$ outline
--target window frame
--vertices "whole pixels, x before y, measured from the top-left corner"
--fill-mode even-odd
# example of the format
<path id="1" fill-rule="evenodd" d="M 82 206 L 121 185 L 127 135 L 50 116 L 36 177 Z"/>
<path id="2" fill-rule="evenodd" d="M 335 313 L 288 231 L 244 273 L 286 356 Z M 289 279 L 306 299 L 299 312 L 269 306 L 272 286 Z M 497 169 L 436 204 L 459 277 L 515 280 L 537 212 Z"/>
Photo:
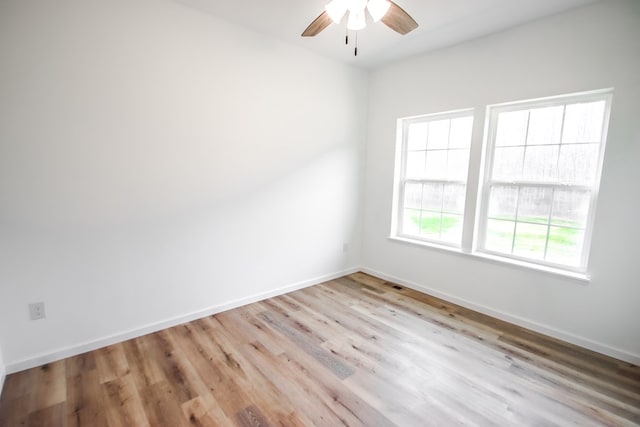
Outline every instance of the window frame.
<path id="1" fill-rule="evenodd" d="M 395 183 L 393 201 L 391 237 L 402 240 L 419 242 L 423 244 L 460 250 L 464 243 L 464 226 L 466 218 L 467 196 L 467 191 L 469 183 L 469 167 L 471 163 L 471 156 L 473 141 L 473 127 L 476 119 L 473 108 L 462 109 L 400 118 L 397 122 L 397 143 L 395 175 Z M 423 178 L 406 178 L 407 168 L 409 127 L 413 124 L 444 120 L 453 120 L 463 117 L 470 117 L 472 121 L 468 153 L 466 180 L 433 179 Z M 456 243 L 403 233 L 403 218 L 405 198 L 405 186 L 407 182 L 420 183 L 462 184 L 465 188 L 465 205 L 461 214 L 462 228 L 460 242 Z"/>
<path id="2" fill-rule="evenodd" d="M 498 104 L 488 105 L 486 111 L 486 130 L 483 142 L 483 158 L 481 163 L 476 214 L 473 247 L 472 252 L 486 254 L 494 258 L 511 260 L 521 263 L 538 265 L 549 268 L 575 273 L 586 274 L 593 232 L 594 223 L 605 152 L 613 91 L 613 88 L 600 90 Z M 600 101 L 605 101 L 600 139 L 593 185 L 585 185 L 556 182 L 547 182 L 531 180 L 497 180 L 491 179 L 494 157 L 498 124 L 498 117 L 500 113 L 533 109 L 543 107 L 566 106 L 572 104 L 593 102 Z M 590 191 L 589 211 L 586 220 L 580 263 L 576 266 L 557 263 L 489 250 L 486 245 L 489 200 L 491 189 L 495 185 L 515 186 L 520 188 L 527 187 L 586 190 Z M 565 114 L 563 114 L 562 128 L 564 124 Z"/>
<path id="3" fill-rule="evenodd" d="M 551 274 L 588 282 L 588 263 L 591 247 L 609 128 L 614 88 L 602 89 L 487 105 L 481 108 L 469 108 L 405 117 L 397 119 L 391 224 L 389 239 L 402 243 L 443 250 L 504 265 Z M 592 185 L 563 185 L 555 182 L 521 180 L 514 184 L 510 181 L 490 180 L 493 163 L 499 113 L 503 112 L 588 102 L 605 101 L 596 168 Z M 465 117 L 472 116 L 472 130 L 466 181 L 462 182 L 466 189 L 462 219 L 462 241 L 457 244 L 402 233 L 402 217 L 404 213 L 404 190 L 406 181 L 425 182 L 435 182 L 429 179 L 409 181 L 406 177 L 406 167 L 409 125 L 418 122 Z M 565 189 L 587 189 L 591 192 L 585 224 L 581 258 L 578 266 L 557 263 L 489 250 L 485 249 L 490 192 L 491 186 L 500 184 L 524 186 L 529 185 L 553 186 Z M 547 227 L 561 226 L 547 222 Z M 549 245 L 548 234 L 544 244 Z M 565 119 L 563 115 L 562 130 Z"/>

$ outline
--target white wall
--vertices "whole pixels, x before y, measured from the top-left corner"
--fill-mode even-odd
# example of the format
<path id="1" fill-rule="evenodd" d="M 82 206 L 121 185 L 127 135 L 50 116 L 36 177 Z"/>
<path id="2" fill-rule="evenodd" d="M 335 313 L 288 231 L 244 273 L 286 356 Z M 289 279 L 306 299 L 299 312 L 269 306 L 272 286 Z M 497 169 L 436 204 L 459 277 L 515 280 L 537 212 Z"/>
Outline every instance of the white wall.
<path id="1" fill-rule="evenodd" d="M 640 264 L 637 250 L 640 234 L 637 219 L 640 208 L 640 193 L 636 188 L 640 178 L 640 122 L 637 117 L 640 109 L 640 1 L 605 1 L 390 66 L 372 73 L 370 77 L 369 132 L 366 161 L 363 249 L 363 264 L 370 271 L 409 283 L 433 293 L 615 356 L 640 364 L 640 319 L 637 314 L 640 301 Z M 592 280 L 588 284 L 490 262 L 463 255 L 389 241 L 392 196 L 396 118 L 473 107 L 482 129 L 485 105 L 609 87 L 615 88 L 607 149 L 589 267 Z"/>
<path id="2" fill-rule="evenodd" d="M 11 0 L 0 3 L 0 249 L 0 340 L 9 372 L 157 327 L 169 321 L 281 291 L 282 287 L 304 285 L 359 266 L 361 161 L 366 129 L 367 74 L 222 21 L 168 0 L 55 1 L 37 0 Z M 27 303 L 45 301 L 47 319 L 28 321 Z"/>
<path id="3" fill-rule="evenodd" d="M 358 265 L 423 288 L 627 359 L 640 360 L 639 269 L 633 246 L 640 236 L 634 220 L 640 206 L 640 195 L 628 184 L 638 182 L 640 74 L 638 2 L 608 1 L 374 71 L 367 91 L 367 74 L 164 0 L 61 1 L 7 0 L 0 5 L 0 342 L 8 372 L 198 314 L 339 274 Z M 449 253 L 389 242 L 395 125 L 397 117 L 470 107 L 482 114 L 486 104 L 614 86 L 616 90 L 590 267 L 593 280 L 588 285 Z M 27 320 L 27 303 L 44 300 L 48 318 L 40 321 Z M 366 188 L 360 208 L 362 144 L 368 131 Z M 362 257 L 360 256 L 360 211 L 365 210 Z"/>

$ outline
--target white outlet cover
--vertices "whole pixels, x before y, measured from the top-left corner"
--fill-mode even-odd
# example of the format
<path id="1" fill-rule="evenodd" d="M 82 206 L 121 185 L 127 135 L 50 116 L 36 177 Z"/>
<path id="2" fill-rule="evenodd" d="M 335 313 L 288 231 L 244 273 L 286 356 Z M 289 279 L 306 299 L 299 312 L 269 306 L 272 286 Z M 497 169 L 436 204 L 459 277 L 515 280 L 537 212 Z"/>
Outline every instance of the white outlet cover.
<path id="1" fill-rule="evenodd" d="M 35 320 L 42 319 L 46 317 L 45 312 L 45 307 L 43 302 L 37 302 L 39 303 L 35 303 L 29 304 L 29 308 L 30 318 L 31 320 Z"/>

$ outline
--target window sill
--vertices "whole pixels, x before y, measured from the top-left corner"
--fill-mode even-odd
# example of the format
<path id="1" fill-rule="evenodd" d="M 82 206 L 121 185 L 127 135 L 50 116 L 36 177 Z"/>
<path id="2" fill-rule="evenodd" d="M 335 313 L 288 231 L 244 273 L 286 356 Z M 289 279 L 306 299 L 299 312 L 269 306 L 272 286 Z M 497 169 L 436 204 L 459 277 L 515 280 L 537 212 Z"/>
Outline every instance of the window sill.
<path id="1" fill-rule="evenodd" d="M 540 265 L 480 252 L 465 252 L 460 248 L 442 245 L 435 243 L 428 242 L 397 236 L 388 236 L 389 240 L 410 245 L 429 248 L 448 252 L 475 259 L 479 259 L 501 265 L 506 265 L 515 267 L 529 271 L 536 271 L 557 277 L 568 278 L 586 284 L 590 282 L 590 278 L 587 274 Z"/>

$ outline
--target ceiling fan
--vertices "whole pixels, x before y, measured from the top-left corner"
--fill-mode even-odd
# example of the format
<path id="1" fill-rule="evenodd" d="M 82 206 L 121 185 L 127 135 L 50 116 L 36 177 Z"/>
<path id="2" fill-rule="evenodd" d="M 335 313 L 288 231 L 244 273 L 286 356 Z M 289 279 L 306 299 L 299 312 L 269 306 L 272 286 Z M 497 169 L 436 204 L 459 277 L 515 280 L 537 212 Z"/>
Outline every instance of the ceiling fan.
<path id="1" fill-rule="evenodd" d="M 339 23 L 348 12 L 347 30 L 357 31 L 365 28 L 366 24 L 365 10 L 366 9 L 374 22 L 381 21 L 390 28 L 403 36 L 418 27 L 417 23 L 410 15 L 394 2 L 389 0 L 332 0 L 325 6 L 325 10 L 302 32 L 302 37 L 312 37 L 317 35 L 332 23 Z M 354 53 L 357 57 L 357 39 Z M 345 42 L 348 44 L 348 31 Z"/>

